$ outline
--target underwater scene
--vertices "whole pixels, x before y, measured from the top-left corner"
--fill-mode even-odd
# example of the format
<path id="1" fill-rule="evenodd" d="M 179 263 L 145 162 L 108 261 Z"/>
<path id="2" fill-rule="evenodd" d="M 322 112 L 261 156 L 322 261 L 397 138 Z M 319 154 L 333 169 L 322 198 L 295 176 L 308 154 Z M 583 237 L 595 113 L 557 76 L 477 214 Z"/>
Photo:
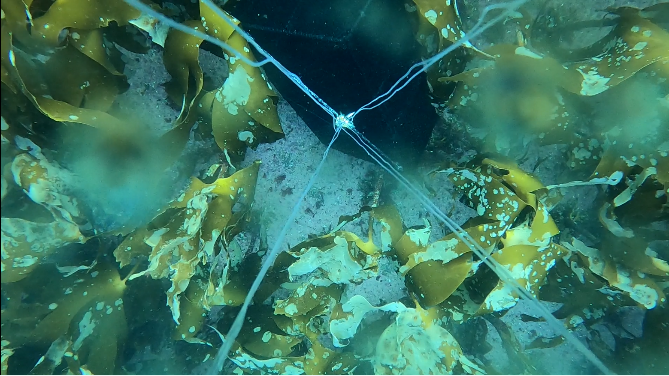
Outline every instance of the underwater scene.
<path id="1" fill-rule="evenodd" d="M 660 0 L 5 0 L 1 1 L 1 167 L 1 371 L 8 374 L 669 374 L 669 1 Z"/>

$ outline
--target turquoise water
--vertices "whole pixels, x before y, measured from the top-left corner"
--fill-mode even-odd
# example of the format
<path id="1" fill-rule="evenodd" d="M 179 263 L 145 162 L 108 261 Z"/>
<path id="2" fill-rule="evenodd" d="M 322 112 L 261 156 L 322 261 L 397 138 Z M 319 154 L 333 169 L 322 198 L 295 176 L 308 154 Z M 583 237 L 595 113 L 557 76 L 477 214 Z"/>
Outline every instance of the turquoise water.
<path id="1" fill-rule="evenodd" d="M 497 374 L 667 373 L 669 261 L 667 200 L 669 179 L 668 3 L 599 1 L 591 3 L 442 1 L 210 2 L 164 2 L 54 0 L 2 3 L 2 374 L 189 374 Z"/>

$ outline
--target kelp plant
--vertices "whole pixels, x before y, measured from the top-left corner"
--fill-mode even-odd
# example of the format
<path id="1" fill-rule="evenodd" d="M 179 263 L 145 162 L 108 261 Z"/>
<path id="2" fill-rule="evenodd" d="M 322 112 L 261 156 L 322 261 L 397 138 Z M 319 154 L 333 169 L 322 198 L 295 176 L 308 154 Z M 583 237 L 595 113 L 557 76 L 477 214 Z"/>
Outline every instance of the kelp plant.
<path id="1" fill-rule="evenodd" d="M 459 197 L 470 209 L 469 219 L 442 237 L 432 217 L 411 224 L 390 199 L 389 188 L 375 187 L 374 200 L 356 213 L 339 213 L 338 225 L 280 252 L 256 292 L 236 338 L 226 337 L 271 249 L 256 229 L 253 202 L 263 162 L 255 161 L 242 168 L 246 149 L 284 137 L 276 107 L 278 95 L 266 79 L 236 18 L 205 1 L 148 3 L 149 9 L 181 21 L 182 29 L 165 26 L 164 20 L 119 0 L 10 0 L 2 2 L 2 373 L 137 373 L 149 361 L 136 354 L 170 351 L 172 368 L 160 368 L 160 373 L 214 372 L 229 357 L 223 371 L 253 374 L 425 374 L 537 372 L 539 365 L 531 359 L 537 348 L 571 347 L 571 332 L 579 331 L 596 357 L 614 372 L 659 373 L 668 371 L 662 356 L 669 350 L 666 296 L 669 285 L 668 209 L 669 181 L 669 34 L 666 28 L 667 4 L 610 9 L 603 27 L 609 34 L 580 49 L 550 42 L 556 34 L 582 32 L 578 26 L 567 32 L 548 6 L 540 11 L 527 4 L 505 17 L 504 28 L 515 40 L 496 40 L 488 47 L 467 40 L 457 1 L 416 0 L 405 6 L 417 25 L 416 39 L 424 46 L 426 59 L 441 56 L 419 79 L 427 79 L 437 111 L 449 115 L 432 137 L 430 162 L 441 159 L 425 178 L 434 195 Z M 125 113 L 116 100 L 128 87 L 123 55 L 160 49 L 171 80 L 165 83 L 166 98 L 180 113 L 167 130 L 158 132 Z M 532 299 L 560 304 L 554 316 L 570 330 L 563 336 L 548 330 L 523 343 L 513 334 L 511 319 L 500 320 L 519 300 L 524 290 Z M 484 320 L 495 328 L 514 367 L 505 370 L 468 342 L 464 331 L 490 338 Z M 359 287 L 390 275 L 406 285 L 406 297 L 374 306 Z M 517 149 L 546 148 L 558 144 L 560 174 L 535 173 Z M 217 145 L 217 163 L 187 170 L 180 158 L 195 137 Z M 217 88 L 207 87 L 200 59 L 204 48 L 219 56 L 228 78 Z M 615 322 L 629 307 L 642 311 L 642 331 L 636 333 Z M 444 132 L 475 150 L 462 157 L 442 145 Z M 576 207 L 564 197 L 587 188 L 591 210 Z M 121 214 L 113 195 L 131 196 L 137 204 Z M 355 137 L 352 119 L 341 115 L 334 124 Z M 94 155 L 68 149 L 91 143 Z M 231 348 L 225 359 L 219 359 L 221 340 Z M 608 112 L 620 107 L 620 117 Z"/>

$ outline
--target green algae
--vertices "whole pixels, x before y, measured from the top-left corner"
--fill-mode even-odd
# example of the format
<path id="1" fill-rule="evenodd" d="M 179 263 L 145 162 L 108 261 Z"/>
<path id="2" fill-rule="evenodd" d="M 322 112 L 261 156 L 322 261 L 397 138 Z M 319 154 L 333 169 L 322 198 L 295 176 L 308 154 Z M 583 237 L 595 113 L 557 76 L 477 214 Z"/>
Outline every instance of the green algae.
<path id="1" fill-rule="evenodd" d="M 154 25 L 138 22 L 143 16 L 124 2 L 55 1 L 45 13 L 31 20 L 32 34 L 24 25 L 32 3 L 11 1 L 2 4 L 3 166 L 2 270 L 3 300 L 2 374 L 13 371 L 10 357 L 22 348 L 37 348 L 44 353 L 34 364 L 35 373 L 114 373 L 124 371 L 121 350 L 139 327 L 127 315 L 126 296 L 150 290 L 167 320 L 171 338 L 207 360 L 220 341 L 208 326 L 212 308 L 232 309 L 241 305 L 249 289 L 249 276 L 258 272 L 261 255 L 245 255 L 235 239 L 249 223 L 260 163 L 228 175 L 216 164 L 207 183 L 194 177 L 185 191 L 142 226 L 120 230 L 119 242 L 99 240 L 112 234 L 93 234 L 84 207 L 63 188 L 61 168 L 35 149 L 16 148 L 13 156 L 5 158 L 5 145 L 16 144 L 25 120 L 63 127 L 89 125 L 110 136 L 132 133 L 132 121 L 118 118 L 112 110 L 116 98 L 124 89 L 127 81 L 102 36 L 110 22 L 148 29 L 155 42 L 164 46 L 164 65 L 172 77 L 165 89 L 182 113 L 156 146 L 172 145 L 175 156 L 164 161 L 169 166 L 182 150 L 197 119 L 209 126 L 212 138 L 232 164 L 242 160 L 246 148 L 283 137 L 276 107 L 277 95 L 261 71 L 226 53 L 228 77 L 221 87 L 205 92 L 199 58 L 202 40 L 172 29 L 161 38 Z M 501 44 L 482 50 L 469 44 L 427 74 L 437 98 L 458 115 L 475 117 L 468 121 L 487 127 L 480 151 L 504 154 L 506 127 L 495 127 L 494 121 L 508 123 L 546 144 L 568 144 L 569 167 L 588 169 L 591 184 L 604 186 L 595 199 L 600 209 L 594 219 L 602 224 L 595 243 L 584 243 L 553 211 L 559 200 L 537 177 L 499 155 L 435 171 L 433 176 L 444 173 L 476 214 L 462 229 L 536 298 L 564 304 L 555 314 L 571 328 L 595 326 L 620 307 L 639 306 L 648 310 L 645 334 L 610 353 L 600 352 L 613 369 L 654 371 L 644 356 L 662 338 L 655 329 L 666 327 L 667 254 L 649 239 L 663 239 L 653 224 L 666 220 L 669 172 L 666 130 L 646 130 L 647 140 L 624 145 L 625 132 L 613 126 L 598 132 L 576 132 L 582 109 L 574 103 L 601 95 L 613 95 L 630 87 L 642 75 L 661 83 L 667 78 L 669 35 L 651 16 L 656 8 L 641 10 L 625 7 L 613 11 L 617 16 L 613 30 L 599 43 L 571 55 L 534 47 L 540 31 L 522 27 L 518 45 Z M 380 373 L 483 373 L 487 367 L 470 360 L 445 326 L 494 313 L 502 314 L 515 305 L 519 297 L 488 270 L 464 242 L 452 234 L 431 242 L 431 224 L 405 229 L 400 212 L 392 205 L 364 207 L 357 214 L 340 218 L 338 229 L 291 247 L 274 266 L 230 356 L 239 373 L 350 374 L 365 368 Z M 456 2 L 415 1 L 420 18 L 418 38 L 433 55 L 465 35 Z M 344 301 L 345 287 L 377 277 L 381 257 L 396 258 L 413 302 L 394 302 L 376 308 L 359 295 Z M 254 59 L 246 41 L 210 9 L 200 3 L 200 18 L 183 22 L 230 45 L 244 57 Z M 7 198 L 18 196 L 41 210 L 10 217 Z M 372 311 L 393 314 L 394 320 L 363 327 L 364 316 Z M 562 337 L 538 338 L 523 350 L 561 346 Z M 340 230 L 367 215 L 370 222 L 366 233 Z M 54 267 L 52 256 L 78 253 L 73 248 L 90 257 L 72 256 L 72 264 Z M 491 60 L 488 66 L 462 71 L 464 60 Z M 286 286 L 290 293 L 269 306 L 262 301 Z M 374 350 L 362 356 L 355 352 L 355 344 L 374 341 Z M 166 292 L 148 288 L 148 278 L 168 281 Z M 50 135 L 39 126 L 26 132 L 37 142 Z M 624 176 L 615 185 L 594 180 L 615 174 Z M 337 351 L 323 344 L 322 337 L 334 337 Z M 34 55 L 49 52 L 48 62 L 35 62 Z M 224 329 L 230 320 L 223 318 L 213 326 Z M 363 338 L 367 330 L 379 332 L 373 339 Z M 478 119 L 479 105 L 486 107 L 486 116 Z M 437 33 L 437 44 L 429 45 L 426 40 Z M 666 119 L 667 105 L 655 109 Z M 507 96 L 509 80 L 517 87 Z M 574 55 L 584 55 L 581 61 L 569 61 Z M 630 357 L 641 350 L 641 362 Z M 451 85 L 457 85 L 452 95 L 445 95 Z M 48 147 L 58 151 L 57 138 Z"/>

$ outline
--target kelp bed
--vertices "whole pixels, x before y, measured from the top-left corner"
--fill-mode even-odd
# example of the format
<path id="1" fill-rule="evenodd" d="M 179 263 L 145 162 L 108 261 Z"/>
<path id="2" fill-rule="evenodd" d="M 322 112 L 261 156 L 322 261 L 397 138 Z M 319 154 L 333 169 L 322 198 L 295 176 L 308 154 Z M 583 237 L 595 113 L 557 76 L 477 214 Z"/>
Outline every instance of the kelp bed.
<path id="1" fill-rule="evenodd" d="M 2 373 L 140 373 L 129 358 L 149 348 L 158 357 L 164 345 L 180 367 L 166 372 L 205 372 L 237 312 L 268 248 L 253 203 L 262 160 L 238 170 L 246 150 L 284 137 L 276 107 L 278 96 L 260 69 L 207 45 L 228 72 L 225 82 L 212 88 L 199 62 L 203 39 L 170 29 L 119 0 L 2 1 Z M 571 23 L 549 4 L 529 3 L 484 37 L 495 43 L 463 46 L 426 72 L 436 109 L 444 114 L 444 123 L 435 130 L 421 173 L 433 195 L 455 195 L 474 210 L 462 228 L 525 289 L 541 300 L 561 304 L 554 315 L 582 337 L 592 351 L 615 373 L 668 373 L 669 322 L 665 295 L 669 286 L 669 231 L 667 197 L 669 186 L 669 3 L 638 9 L 630 6 L 608 9 L 604 19 Z M 304 239 L 281 254 L 261 286 L 225 370 L 237 373 L 343 374 L 358 373 L 504 373 L 484 359 L 487 327 L 496 329 L 517 373 L 537 372 L 529 349 L 562 346 L 563 338 L 538 335 L 531 344 L 523 346 L 500 318 L 520 299 L 454 233 L 435 240 L 431 222 L 405 223 L 381 182 L 369 185 L 370 200 L 360 203 L 359 213 L 337 213 L 339 226 Z M 114 103 L 127 86 L 123 54 L 161 48 L 165 68 L 172 78 L 164 87 L 179 115 L 166 133 L 153 133 Z M 465 35 L 456 1 L 414 0 L 406 9 L 416 17 L 417 37 L 429 58 Z M 205 4 L 164 1 L 150 6 L 222 41 L 252 60 L 254 56 L 246 41 Z M 346 294 L 347 289 L 383 274 L 380 263 L 393 259 L 410 295 L 401 300 L 374 307 L 364 296 Z M 558 145 L 563 173 L 546 186 L 525 163 L 527 146 Z M 197 170 L 178 161 L 191 138 L 216 142 L 218 162 Z M 133 211 L 142 213 L 129 220 L 117 205 L 102 205 L 90 197 L 110 191 L 133 196 Z M 643 332 L 631 333 L 615 322 L 625 307 L 644 309 Z M 580 189 L 588 189 L 586 209 L 562 197 Z M 183 188 L 165 175 L 191 178 Z M 588 43 L 573 45 L 592 29 L 597 31 Z M 453 144 L 475 151 L 456 156 Z M 428 183 L 446 175 L 438 188 Z"/>

